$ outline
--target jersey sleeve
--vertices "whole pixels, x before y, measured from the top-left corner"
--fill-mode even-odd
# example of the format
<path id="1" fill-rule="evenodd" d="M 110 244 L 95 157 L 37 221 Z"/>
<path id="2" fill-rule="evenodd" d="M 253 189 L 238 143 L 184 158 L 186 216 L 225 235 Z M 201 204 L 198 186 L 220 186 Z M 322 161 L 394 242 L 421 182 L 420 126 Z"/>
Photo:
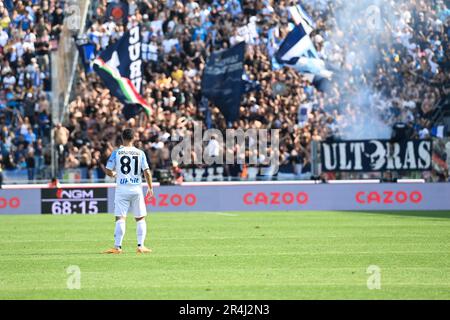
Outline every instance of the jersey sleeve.
<path id="1" fill-rule="evenodd" d="M 114 150 L 109 158 L 107 162 L 106 168 L 110 170 L 114 170 L 116 166 L 116 150 Z"/>
<path id="2" fill-rule="evenodd" d="M 142 150 L 141 152 L 141 159 L 140 164 L 141 162 L 141 167 L 142 171 L 144 171 L 148 169 L 149 169 L 149 164 L 148 166 L 147 158 L 144 152 Z"/>

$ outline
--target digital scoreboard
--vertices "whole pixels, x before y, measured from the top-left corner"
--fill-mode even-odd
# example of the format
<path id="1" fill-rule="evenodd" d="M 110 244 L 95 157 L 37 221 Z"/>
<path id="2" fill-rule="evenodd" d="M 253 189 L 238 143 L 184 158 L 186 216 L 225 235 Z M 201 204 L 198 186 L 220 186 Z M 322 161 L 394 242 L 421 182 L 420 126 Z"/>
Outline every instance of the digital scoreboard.
<path id="1" fill-rule="evenodd" d="M 41 189 L 41 214 L 53 214 L 57 215 L 68 214 L 89 214 L 106 213 L 108 209 L 107 192 L 107 188 L 53 188 L 49 189 Z"/>

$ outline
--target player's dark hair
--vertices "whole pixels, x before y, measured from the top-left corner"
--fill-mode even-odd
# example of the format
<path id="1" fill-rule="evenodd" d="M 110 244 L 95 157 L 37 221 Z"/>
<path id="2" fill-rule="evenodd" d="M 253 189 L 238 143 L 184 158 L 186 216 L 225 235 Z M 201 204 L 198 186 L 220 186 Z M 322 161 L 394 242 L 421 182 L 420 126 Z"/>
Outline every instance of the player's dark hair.
<path id="1" fill-rule="evenodd" d="M 126 128 L 128 129 L 124 129 L 122 133 L 122 140 L 125 141 L 129 141 L 133 140 L 134 136 L 134 131 L 132 129 Z"/>

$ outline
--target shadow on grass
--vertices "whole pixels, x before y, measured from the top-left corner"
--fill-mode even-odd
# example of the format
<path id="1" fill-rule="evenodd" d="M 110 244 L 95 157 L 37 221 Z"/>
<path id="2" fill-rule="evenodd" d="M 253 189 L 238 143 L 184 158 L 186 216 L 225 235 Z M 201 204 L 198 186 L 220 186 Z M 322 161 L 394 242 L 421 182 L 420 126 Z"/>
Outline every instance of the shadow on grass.
<path id="1" fill-rule="evenodd" d="M 357 214 L 364 213 L 374 214 L 387 215 L 393 216 L 408 217 L 434 218 L 449 219 L 450 219 L 450 210 L 448 211 L 358 211 Z M 342 211 L 345 212 L 355 212 L 353 211 Z"/>

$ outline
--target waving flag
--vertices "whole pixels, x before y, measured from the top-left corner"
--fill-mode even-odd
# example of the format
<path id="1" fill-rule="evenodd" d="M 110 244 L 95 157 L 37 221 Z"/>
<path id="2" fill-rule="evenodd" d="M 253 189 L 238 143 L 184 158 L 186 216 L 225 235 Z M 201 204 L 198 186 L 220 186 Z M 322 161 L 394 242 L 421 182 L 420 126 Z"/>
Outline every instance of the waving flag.
<path id="1" fill-rule="evenodd" d="M 96 50 L 95 44 L 91 42 L 90 42 L 86 39 L 77 39 L 76 41 L 76 45 L 78 50 L 81 61 L 84 67 L 86 73 L 90 73 L 94 71 L 93 70 L 92 63 L 95 58 Z"/>
<path id="2" fill-rule="evenodd" d="M 300 4 L 298 4 L 288 8 L 288 9 L 290 16 L 296 25 L 297 25 L 301 24 L 304 28 L 306 32 L 308 35 L 316 28 L 316 24 L 315 23 L 311 17 L 303 8 Z"/>
<path id="3" fill-rule="evenodd" d="M 279 49 L 275 54 L 275 58 L 277 62 L 294 68 L 298 71 L 304 73 L 308 73 L 327 78 L 332 77 L 332 72 L 326 69 L 324 61 L 320 58 L 310 38 L 301 24 L 299 24 L 290 32 L 280 45 Z"/>
<path id="4" fill-rule="evenodd" d="M 150 115 L 151 109 L 140 95 L 142 75 L 141 43 L 139 25 L 131 29 L 127 32 L 116 42 L 110 45 L 103 51 L 99 55 L 94 61 L 94 69 L 100 77 L 113 96 L 117 97 L 123 104 L 138 104 L 142 106 L 147 115 Z"/>
<path id="5" fill-rule="evenodd" d="M 245 42 L 242 42 L 226 50 L 212 53 L 204 69 L 201 84 L 203 96 L 207 98 L 220 109 L 225 118 L 229 123 L 235 121 L 238 117 L 241 97 L 244 92 L 244 81 L 242 77 L 244 70 L 243 64 L 245 49 Z"/>

